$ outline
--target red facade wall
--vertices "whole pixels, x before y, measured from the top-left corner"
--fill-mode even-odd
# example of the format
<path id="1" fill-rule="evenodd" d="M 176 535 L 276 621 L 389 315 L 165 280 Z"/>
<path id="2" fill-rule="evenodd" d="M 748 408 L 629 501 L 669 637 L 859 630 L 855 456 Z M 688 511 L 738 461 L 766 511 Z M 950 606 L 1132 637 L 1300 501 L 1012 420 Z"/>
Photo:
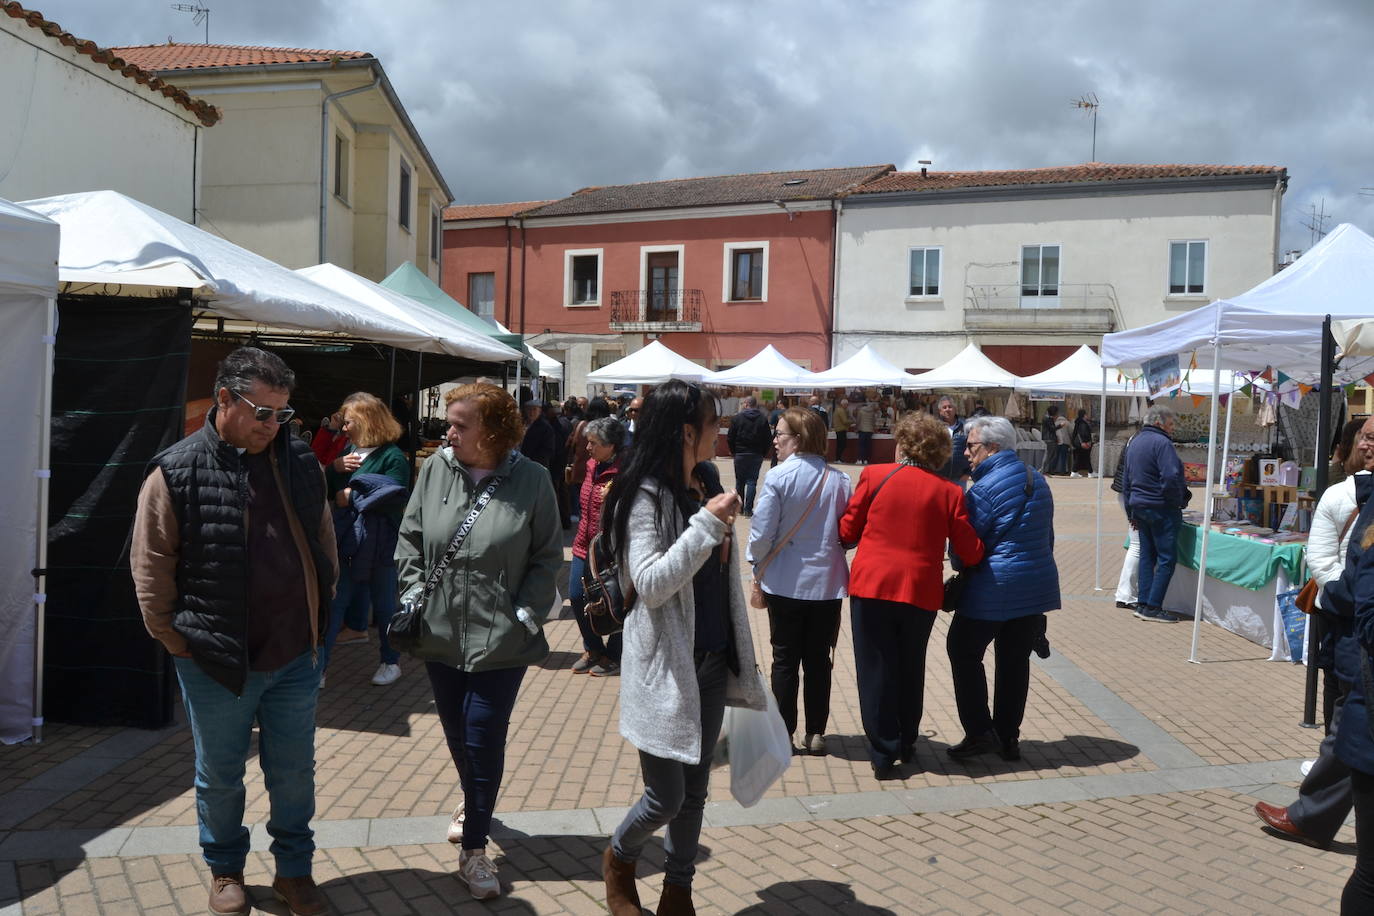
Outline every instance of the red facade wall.
<path id="1" fill-rule="evenodd" d="M 496 283 L 496 316 L 515 331 L 612 334 L 610 300 L 612 291 L 645 289 L 640 247 L 683 245 L 679 271 L 679 288 L 702 290 L 701 333 L 664 333 L 662 342 L 687 357 L 710 365 L 737 364 L 771 343 L 788 357 L 814 369 L 829 368 L 832 281 L 833 211 L 788 212 L 778 209 L 775 214 L 546 227 L 533 220 L 526 227 L 523 254 L 519 226 L 511 228 L 510 311 L 506 312 L 506 227 L 445 229 L 443 283 L 446 292 L 466 305 L 469 272 L 494 272 Z M 768 241 L 767 302 L 724 302 L 726 243 Z M 599 307 L 564 307 L 565 252 L 570 249 L 603 249 Z M 520 316 L 522 257 L 524 261 L 524 316 Z"/>

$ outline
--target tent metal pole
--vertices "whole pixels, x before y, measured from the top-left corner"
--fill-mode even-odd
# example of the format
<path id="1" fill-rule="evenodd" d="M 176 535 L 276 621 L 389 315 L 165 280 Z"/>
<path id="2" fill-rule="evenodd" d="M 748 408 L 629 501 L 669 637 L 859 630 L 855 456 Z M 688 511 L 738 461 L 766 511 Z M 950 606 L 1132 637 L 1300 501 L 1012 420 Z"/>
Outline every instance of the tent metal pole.
<path id="1" fill-rule="evenodd" d="M 1201 546 L 1198 567 L 1198 579 L 1195 599 L 1194 618 L 1189 663 L 1200 663 L 1197 655 L 1203 614 L 1204 590 L 1207 568 L 1207 560 L 1214 500 L 1214 490 L 1212 483 L 1215 474 L 1217 457 L 1216 436 L 1220 379 L 1220 342 L 1214 337 L 1213 354 L 1213 392 L 1210 410 L 1206 483 L 1202 524 L 1200 528 Z"/>
<path id="2" fill-rule="evenodd" d="M 51 422 L 53 391 L 53 374 L 57 313 L 56 300 L 48 299 L 44 341 L 45 363 L 43 384 L 39 465 L 37 472 L 37 526 L 35 578 L 34 689 L 32 715 L 33 742 L 41 745 L 44 720 L 44 674 L 47 561 L 51 439 Z"/>
<path id="3" fill-rule="evenodd" d="M 386 398 L 386 402 L 388 409 L 390 409 L 395 395 L 396 353 L 396 347 L 389 347 L 389 371 Z"/>
<path id="4" fill-rule="evenodd" d="M 1329 482 L 1329 467 L 1326 451 L 1331 440 L 1330 416 L 1335 354 L 1334 338 L 1331 333 L 1331 315 L 1325 315 L 1322 326 L 1322 342 L 1319 384 L 1319 407 L 1314 454 L 1314 482 L 1317 499 L 1325 492 Z M 1305 653 L 1307 657 L 1303 718 L 1300 724 L 1305 727 L 1316 727 L 1316 705 L 1318 681 L 1318 667 L 1315 663 L 1315 656 L 1308 647 L 1319 640 L 1324 622 L 1319 615 L 1310 615 L 1308 637 L 1304 642 Z"/>
<path id="5" fill-rule="evenodd" d="M 1101 591 L 1102 547 L 1103 481 L 1105 468 L 1106 414 L 1107 395 L 1106 390 L 1107 369 L 1102 367 L 1102 388 L 1099 407 L 1099 425 L 1096 500 L 1095 576 L 1094 591 Z"/>

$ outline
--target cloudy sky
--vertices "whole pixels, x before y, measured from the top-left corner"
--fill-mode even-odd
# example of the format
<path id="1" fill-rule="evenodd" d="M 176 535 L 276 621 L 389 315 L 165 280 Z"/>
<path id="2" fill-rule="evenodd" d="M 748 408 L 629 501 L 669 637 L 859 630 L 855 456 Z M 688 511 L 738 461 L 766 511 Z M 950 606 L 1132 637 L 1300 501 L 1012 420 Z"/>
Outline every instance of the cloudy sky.
<path id="1" fill-rule="evenodd" d="M 210 42 L 370 51 L 380 59 L 460 204 L 554 198 L 588 185 L 739 172 L 890 163 L 906 169 L 927 158 L 940 170 L 1035 167 L 1085 162 L 1091 158 L 1091 120 L 1070 102 L 1091 92 L 1100 100 L 1096 159 L 1108 162 L 1285 165 L 1291 174 L 1283 221 L 1283 248 L 1308 248 L 1314 206 L 1326 210 L 1326 229 L 1348 220 L 1374 235 L 1374 4 L 1371 0 L 1160 0 L 1135 5 L 1115 0 L 549 0 L 199 0 L 211 6 Z M 101 46 L 204 40 L 204 29 L 164 0 L 34 0 L 25 4 Z"/>

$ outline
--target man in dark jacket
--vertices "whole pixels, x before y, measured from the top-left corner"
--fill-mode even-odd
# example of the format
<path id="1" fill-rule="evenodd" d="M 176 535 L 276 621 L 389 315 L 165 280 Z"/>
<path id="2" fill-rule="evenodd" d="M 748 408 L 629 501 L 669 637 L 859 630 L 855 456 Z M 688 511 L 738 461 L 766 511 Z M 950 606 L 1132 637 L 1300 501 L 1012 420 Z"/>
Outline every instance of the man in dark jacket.
<path id="1" fill-rule="evenodd" d="M 545 418 L 543 406 L 539 401 L 531 400 L 525 403 L 522 408 L 523 417 L 527 425 L 519 450 L 524 456 L 550 470 L 555 449 L 556 430 Z"/>
<path id="2" fill-rule="evenodd" d="M 952 397 L 942 395 L 937 402 L 937 414 L 946 425 L 952 438 L 952 451 L 950 460 L 941 470 L 942 475 L 953 481 L 958 482 L 967 478 L 969 474 L 969 461 L 965 454 L 967 436 L 965 432 L 965 420 L 958 416 Z"/>
<path id="3" fill-rule="evenodd" d="M 1138 602 L 1135 616 L 1143 620 L 1172 623 L 1177 619 L 1161 608 L 1176 562 L 1176 538 L 1182 521 L 1180 513 L 1190 498 L 1182 464 L 1172 441 L 1176 420 L 1174 412 L 1166 407 L 1156 405 L 1149 408 L 1142 419 L 1142 428 L 1127 451 L 1123 493 L 1130 525 L 1137 531 L 1140 544 L 1140 562 L 1138 576 Z"/>
<path id="4" fill-rule="evenodd" d="M 758 478 L 764 456 L 771 444 L 772 437 L 767 417 L 757 408 L 755 398 L 751 395 L 740 399 L 741 409 L 731 421 L 727 435 L 727 444 L 734 458 L 736 485 L 742 496 L 742 516 L 751 517 Z"/>
<path id="5" fill-rule="evenodd" d="M 214 913 L 249 912 L 242 874 L 251 842 L 244 824 L 244 769 L 254 725 L 260 726 L 260 761 L 270 798 L 269 832 L 277 868 L 273 888 L 295 914 L 323 913 L 328 906 L 312 879 L 315 712 L 320 679 L 315 650 L 333 595 L 337 573 L 335 538 L 320 465 L 309 447 L 287 433 L 294 375 L 279 357 L 255 348 L 239 348 L 220 362 L 214 387 L 215 402 L 202 429 L 154 456 L 139 497 L 131 547 L 131 569 L 146 627 L 173 655 L 196 751 L 196 794 L 201 846 L 212 875 L 209 908 Z"/>

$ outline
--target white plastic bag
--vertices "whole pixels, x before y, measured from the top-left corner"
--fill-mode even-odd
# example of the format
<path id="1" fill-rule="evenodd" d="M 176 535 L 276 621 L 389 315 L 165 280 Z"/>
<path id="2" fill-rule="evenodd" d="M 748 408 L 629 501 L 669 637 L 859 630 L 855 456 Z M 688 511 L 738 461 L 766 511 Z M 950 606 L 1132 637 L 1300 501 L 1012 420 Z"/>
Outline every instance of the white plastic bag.
<path id="1" fill-rule="evenodd" d="M 726 708 L 721 731 L 712 760 L 713 766 L 729 763 L 730 771 L 731 795 L 744 807 L 752 807 L 783 774 L 791 763 L 792 755 L 791 741 L 771 691 L 765 689 L 767 708 L 762 711 L 732 706 Z"/>

